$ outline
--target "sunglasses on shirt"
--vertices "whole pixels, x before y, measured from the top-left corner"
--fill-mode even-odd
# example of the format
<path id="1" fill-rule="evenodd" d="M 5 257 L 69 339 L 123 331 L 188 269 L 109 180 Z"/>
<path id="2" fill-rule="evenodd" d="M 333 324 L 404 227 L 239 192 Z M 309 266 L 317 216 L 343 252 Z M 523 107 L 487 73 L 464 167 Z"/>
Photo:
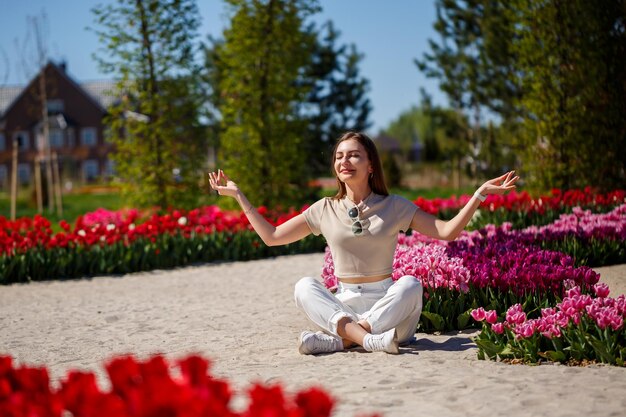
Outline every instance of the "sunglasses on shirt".
<path id="1" fill-rule="evenodd" d="M 349 217 L 352 221 L 352 233 L 356 236 L 360 235 L 363 231 L 363 227 L 362 224 L 359 219 L 359 211 L 357 207 L 356 206 L 348 210 L 348 215 Z"/>

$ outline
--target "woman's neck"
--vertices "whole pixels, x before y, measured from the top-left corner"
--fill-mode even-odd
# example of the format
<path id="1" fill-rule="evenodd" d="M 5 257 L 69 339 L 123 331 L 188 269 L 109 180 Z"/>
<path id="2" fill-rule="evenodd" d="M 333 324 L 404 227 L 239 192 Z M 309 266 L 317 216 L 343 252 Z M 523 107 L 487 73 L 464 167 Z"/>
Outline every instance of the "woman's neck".
<path id="1" fill-rule="evenodd" d="M 346 184 L 346 194 L 347 198 L 355 204 L 359 204 L 369 196 L 372 192 L 372 191 L 368 183 L 363 186 L 359 187 L 351 187 Z"/>

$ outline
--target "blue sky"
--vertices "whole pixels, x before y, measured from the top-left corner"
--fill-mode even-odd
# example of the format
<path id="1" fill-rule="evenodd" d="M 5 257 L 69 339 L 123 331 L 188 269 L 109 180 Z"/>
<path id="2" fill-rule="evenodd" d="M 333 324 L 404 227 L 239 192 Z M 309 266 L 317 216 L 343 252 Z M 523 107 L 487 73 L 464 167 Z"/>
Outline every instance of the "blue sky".
<path id="1" fill-rule="evenodd" d="M 444 95 L 439 91 L 436 81 L 425 78 L 417 69 L 412 61 L 428 50 L 428 38 L 438 38 L 432 27 L 435 17 L 434 0 L 320 0 L 323 11 L 314 18 L 321 22 L 331 19 L 341 34 L 340 43 L 355 43 L 358 50 L 366 56 L 361 64 L 362 74 L 370 80 L 371 90 L 369 96 L 373 106 L 371 118 L 373 125 L 369 132 L 375 134 L 403 111 L 418 103 L 421 86 L 433 96 L 435 103 L 443 104 L 447 102 Z M 110 77 L 100 73 L 92 57 L 98 46 L 96 35 L 85 29 L 93 23 L 92 7 L 98 4 L 111 2 L 115 0 L 0 0 L 0 85 L 22 84 L 28 80 L 26 72 L 18 63 L 25 58 L 32 63 L 37 62 L 33 59 L 34 43 L 25 46 L 17 46 L 16 42 L 23 43 L 27 33 L 27 16 L 40 16 L 43 10 L 47 16 L 47 44 L 49 57 L 56 60 L 63 59 L 67 61 L 69 72 L 77 82 L 104 79 Z M 219 36 L 228 21 L 224 4 L 221 0 L 198 0 L 202 23 L 200 35 L 204 40 L 208 34 Z M 32 64 L 29 75 L 34 75 Z"/>

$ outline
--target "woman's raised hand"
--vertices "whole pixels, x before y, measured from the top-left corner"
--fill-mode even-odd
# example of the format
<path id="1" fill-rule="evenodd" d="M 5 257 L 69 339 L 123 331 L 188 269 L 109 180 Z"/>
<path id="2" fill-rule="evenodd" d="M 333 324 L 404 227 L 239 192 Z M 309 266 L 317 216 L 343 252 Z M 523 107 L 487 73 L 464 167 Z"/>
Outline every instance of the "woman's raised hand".
<path id="1" fill-rule="evenodd" d="M 515 171 L 510 171 L 505 174 L 499 177 L 490 180 L 486 182 L 479 188 L 479 192 L 484 195 L 495 194 L 501 195 L 508 191 L 515 189 L 516 185 L 514 184 L 519 180 L 519 176 L 514 175 Z"/>
<path id="2" fill-rule="evenodd" d="M 226 174 L 220 169 L 216 172 L 209 172 L 209 182 L 212 189 L 216 191 L 221 195 L 235 197 L 239 191 L 237 184 L 228 178 Z"/>

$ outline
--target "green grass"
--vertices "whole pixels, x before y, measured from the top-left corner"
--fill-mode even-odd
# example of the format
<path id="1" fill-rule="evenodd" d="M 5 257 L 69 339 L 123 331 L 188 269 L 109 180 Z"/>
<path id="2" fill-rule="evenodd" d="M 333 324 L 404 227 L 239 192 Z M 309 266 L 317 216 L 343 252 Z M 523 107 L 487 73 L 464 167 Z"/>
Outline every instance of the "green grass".
<path id="1" fill-rule="evenodd" d="M 56 212 L 51 213 L 45 206 L 42 215 L 51 221 L 54 225 L 63 219 L 72 224 L 77 217 L 88 212 L 94 211 L 99 208 L 104 208 L 110 210 L 117 210 L 123 208 L 123 202 L 119 193 L 99 193 L 97 194 L 67 194 L 63 196 L 63 216 L 59 216 Z M 32 201 L 28 192 L 24 191 L 18 195 L 18 200 L 16 206 L 16 217 L 31 217 L 37 214 L 36 202 Z M 10 219 L 11 209 L 10 196 L 4 192 L 0 194 L 0 214 Z"/>

